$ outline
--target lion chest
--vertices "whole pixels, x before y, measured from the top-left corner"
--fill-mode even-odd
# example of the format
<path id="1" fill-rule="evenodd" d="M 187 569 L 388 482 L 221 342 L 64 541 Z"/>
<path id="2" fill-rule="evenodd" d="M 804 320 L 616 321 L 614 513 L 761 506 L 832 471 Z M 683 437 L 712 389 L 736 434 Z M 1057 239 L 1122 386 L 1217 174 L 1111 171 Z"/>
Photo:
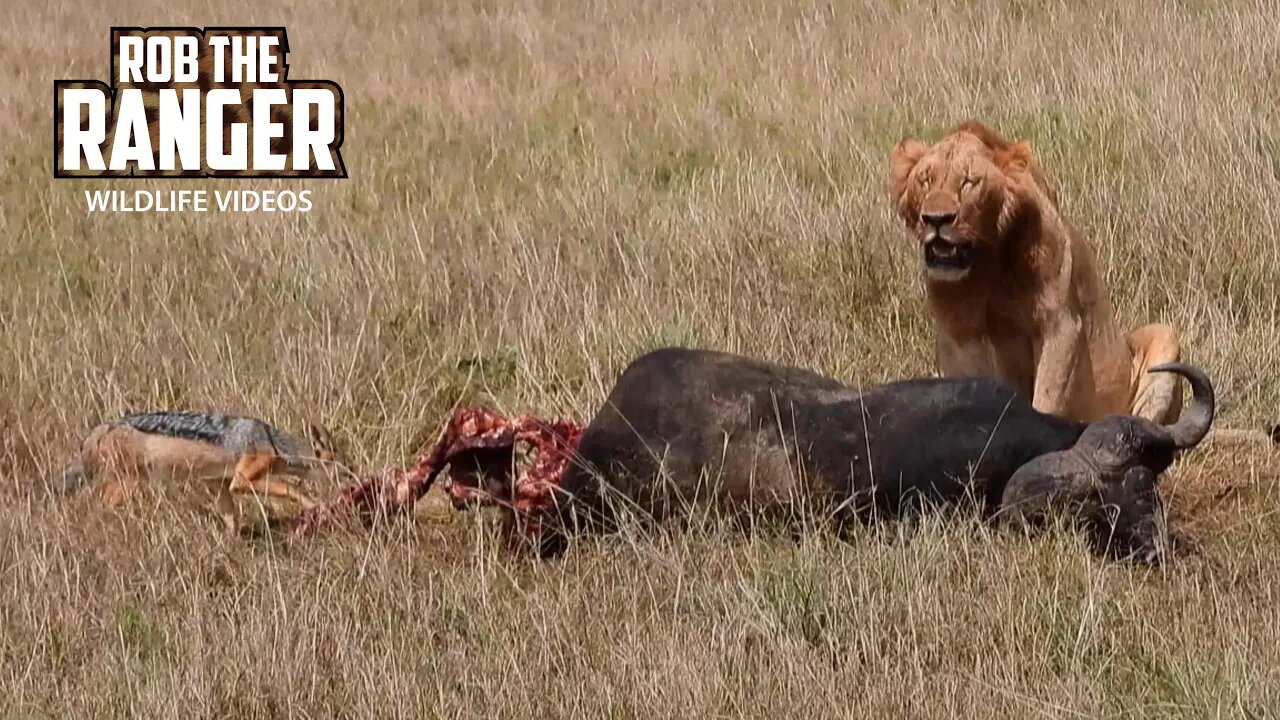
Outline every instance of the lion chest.
<path id="1" fill-rule="evenodd" d="M 995 376 L 1006 380 L 1031 397 L 1034 389 L 1036 358 L 1034 342 L 1030 336 L 1023 334 L 998 331 L 989 336 L 988 342 Z"/>
<path id="2" fill-rule="evenodd" d="M 1024 313 L 1020 303 L 957 304 L 946 306 L 934 305 L 938 336 L 938 360 L 941 372 L 953 376 L 977 374 L 997 377 L 1008 382 L 1031 397 L 1034 387 L 1038 336 L 1028 310 Z"/>

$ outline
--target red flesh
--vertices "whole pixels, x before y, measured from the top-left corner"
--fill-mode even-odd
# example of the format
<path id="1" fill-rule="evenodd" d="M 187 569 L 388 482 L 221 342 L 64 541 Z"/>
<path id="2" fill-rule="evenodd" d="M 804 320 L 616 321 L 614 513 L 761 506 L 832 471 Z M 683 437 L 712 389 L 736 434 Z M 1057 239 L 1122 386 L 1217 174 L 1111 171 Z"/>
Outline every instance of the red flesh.
<path id="1" fill-rule="evenodd" d="M 447 466 L 451 472 L 444 488 L 458 508 L 470 505 L 500 505 L 507 515 L 508 541 L 515 543 L 534 538 L 541 532 L 541 521 L 555 503 L 555 496 L 583 431 L 580 425 L 568 420 L 545 421 L 526 414 L 512 420 L 484 407 L 458 407 L 437 443 L 408 470 L 393 470 L 369 477 L 343 490 L 333 501 L 299 515 L 294 527 L 295 534 L 309 534 L 345 515 L 354 514 L 367 526 L 398 513 L 409 513 Z M 532 462 L 515 457 L 518 447 L 533 451 Z"/>

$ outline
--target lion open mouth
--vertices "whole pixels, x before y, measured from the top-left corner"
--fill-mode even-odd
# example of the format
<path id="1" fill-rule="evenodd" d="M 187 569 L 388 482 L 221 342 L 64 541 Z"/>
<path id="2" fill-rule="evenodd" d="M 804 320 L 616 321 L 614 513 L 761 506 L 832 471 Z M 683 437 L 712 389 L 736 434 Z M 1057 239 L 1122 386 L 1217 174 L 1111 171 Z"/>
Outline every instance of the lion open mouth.
<path id="1" fill-rule="evenodd" d="M 971 243 L 953 243 L 936 236 L 924 244 L 924 258 L 926 267 L 930 274 L 943 279 L 957 279 L 964 276 L 972 266 L 973 247 Z"/>

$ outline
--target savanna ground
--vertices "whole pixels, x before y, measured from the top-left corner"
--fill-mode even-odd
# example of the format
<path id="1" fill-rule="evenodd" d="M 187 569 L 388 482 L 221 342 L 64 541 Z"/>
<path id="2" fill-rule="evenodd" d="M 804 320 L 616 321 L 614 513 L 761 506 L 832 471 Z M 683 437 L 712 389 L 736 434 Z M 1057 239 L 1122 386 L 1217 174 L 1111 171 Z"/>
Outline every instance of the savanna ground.
<path id="1" fill-rule="evenodd" d="M 886 530 L 842 543 L 817 535 L 797 543 L 721 532 L 583 543 L 559 563 L 504 559 L 488 522 L 451 514 L 435 499 L 416 521 L 378 535 L 334 535 L 297 547 L 219 536 L 215 519 L 181 492 L 161 492 L 111 514 L 86 497 L 48 497 L 40 485 L 91 425 L 125 410 L 160 406 L 252 412 L 294 429 L 313 416 L 334 426 L 359 469 L 408 463 L 456 401 L 587 418 L 629 357 L 667 343 L 723 348 L 819 369 L 856 385 L 929 372 L 931 351 L 916 257 L 890 213 L 885 184 L 888 150 L 906 132 L 928 136 L 972 115 L 1033 143 L 1075 223 L 1095 245 L 1124 322 L 1172 321 L 1185 331 L 1188 358 L 1210 371 L 1222 397 L 1220 426 L 1258 427 L 1276 418 L 1280 230 L 1280 8 L 1268 1 L 965 3 L 922 0 L 812 7 L 766 2 L 322 3 L 17 1 L 0 6 L 0 331 L 0 714 L 7 717 L 796 716 L 1265 716 L 1280 710 L 1280 504 L 1276 458 L 1265 450 L 1208 445 L 1185 458 L 1165 479 L 1175 523 L 1201 550 L 1154 572 L 1092 560 L 1066 532 L 1033 542 L 961 523 Z M 81 189 L 140 185 L 50 180 L 51 80 L 106 76 L 110 25 L 287 25 L 292 76 L 337 79 L 346 89 L 348 181 L 205 183 L 201 186 L 314 189 L 310 215 L 86 215 Z"/>

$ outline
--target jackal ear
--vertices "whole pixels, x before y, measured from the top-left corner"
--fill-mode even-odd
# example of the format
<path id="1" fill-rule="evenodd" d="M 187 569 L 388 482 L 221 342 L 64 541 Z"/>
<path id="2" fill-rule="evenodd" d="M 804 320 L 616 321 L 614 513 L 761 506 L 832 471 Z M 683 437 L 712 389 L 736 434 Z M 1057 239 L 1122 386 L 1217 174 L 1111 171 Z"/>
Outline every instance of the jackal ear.
<path id="1" fill-rule="evenodd" d="M 309 436 L 315 450 L 318 451 L 326 451 L 332 453 L 336 450 L 329 430 L 324 425 L 313 422 L 308 425 Z"/>

